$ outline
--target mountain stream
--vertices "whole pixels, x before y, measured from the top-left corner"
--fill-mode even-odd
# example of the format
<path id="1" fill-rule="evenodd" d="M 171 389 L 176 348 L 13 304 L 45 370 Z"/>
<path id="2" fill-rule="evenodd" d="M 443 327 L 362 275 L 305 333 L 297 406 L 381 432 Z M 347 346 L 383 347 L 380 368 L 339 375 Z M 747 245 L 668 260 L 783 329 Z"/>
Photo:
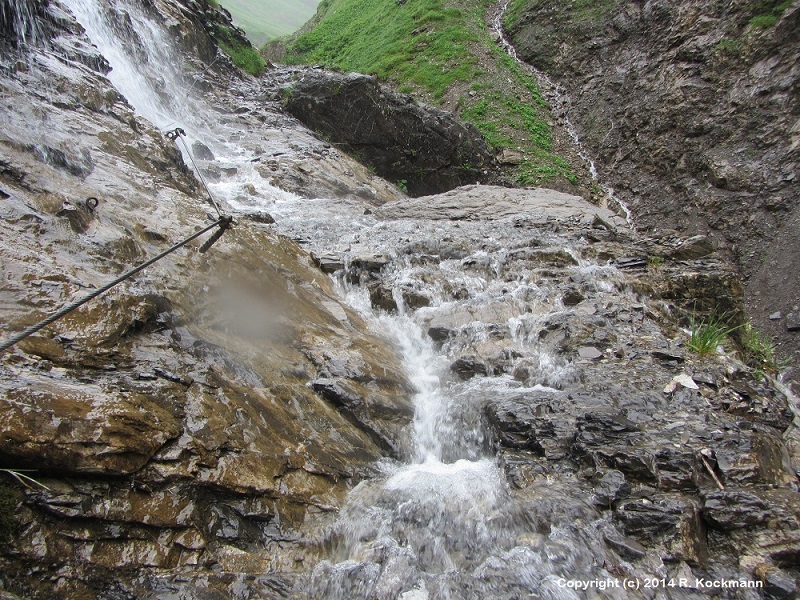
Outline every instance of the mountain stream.
<path id="1" fill-rule="evenodd" d="M 204 99 L 191 78 L 176 68 L 184 63 L 158 20 L 130 0 L 64 0 L 113 68 L 108 77 L 140 114 L 165 132 L 180 126 L 187 134 L 185 157 L 202 145 L 212 152 L 219 177 L 208 182 L 212 194 L 231 214 L 269 212 L 280 232 L 344 267 L 333 272 L 341 296 L 402 350 L 408 378 L 415 388 L 413 429 L 401 459 L 385 459 L 377 468 L 381 474 L 355 486 L 335 520 L 309 537 L 309 552 L 319 559 L 304 575 L 296 596 L 330 599 L 373 598 L 420 600 L 427 598 L 550 598 L 555 599 L 644 597 L 640 592 L 622 589 L 615 568 L 633 575 L 645 575 L 610 551 L 605 539 L 618 535 L 612 523 L 590 504 L 569 467 L 537 478 L 535 486 L 509 482 L 510 454 L 501 458 L 487 421 L 486 403 L 533 394 L 545 399 L 581 386 L 577 365 L 546 341 L 546 325 L 570 313 L 592 317 L 596 306 L 621 305 L 636 311 L 638 298 L 623 289 L 617 269 L 586 257 L 580 242 L 564 234 L 558 226 L 534 227 L 525 212 L 484 220 L 432 219 L 423 215 L 388 218 L 378 209 L 356 199 L 303 198 L 275 187 L 256 173 L 252 146 L 274 143 L 223 122 L 212 99 Z M 564 306 L 561 276 L 579 283 L 586 301 L 576 306 Z M 659 560 L 649 565 L 648 576 L 666 572 Z"/>

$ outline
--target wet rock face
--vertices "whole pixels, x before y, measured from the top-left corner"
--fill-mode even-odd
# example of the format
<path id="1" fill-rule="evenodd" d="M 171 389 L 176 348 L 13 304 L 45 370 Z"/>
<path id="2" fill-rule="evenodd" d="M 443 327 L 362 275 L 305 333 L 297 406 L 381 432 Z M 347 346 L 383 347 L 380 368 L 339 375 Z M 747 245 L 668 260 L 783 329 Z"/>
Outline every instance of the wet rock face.
<path id="1" fill-rule="evenodd" d="M 273 231 L 268 218 L 249 219 L 237 216 L 235 226 L 205 255 L 197 251 L 204 238 L 177 252 L 0 356 L 0 466 L 34 470 L 37 483 L 25 489 L 3 472 L 0 487 L 15 489 L 10 517 L 14 535 L 1 540 L 2 586 L 26 598 L 162 597 L 183 592 L 187 581 L 155 574 L 162 569 L 186 570 L 189 581 L 201 576 L 209 594 L 235 598 L 244 573 L 251 573 L 247 595 L 264 598 L 290 590 L 291 582 L 261 574 L 296 567 L 298 530 L 323 522 L 381 457 L 403 452 L 411 415 L 410 390 L 395 350 L 342 302 L 305 250 Z M 5 336 L 41 319 L 209 224 L 199 185 L 175 145 L 134 111 L 105 76 L 109 67 L 60 4 L 51 4 L 61 17 L 58 37 L 2 60 L 3 131 L 0 140 L 0 190 L 4 234 L 0 252 L 4 281 L 0 292 Z M 343 155 L 331 155 L 307 130 L 297 129 L 294 148 L 283 148 L 282 168 L 269 175 L 278 184 L 299 164 L 307 165 L 292 181 L 300 188 L 324 175 L 326 184 L 374 203 L 403 196 Z M 272 120 L 283 118 L 282 139 L 297 123 L 263 104 L 261 83 L 251 82 L 248 97 L 259 97 L 260 114 L 234 113 L 245 101 L 219 109 L 246 130 L 273 133 Z M 346 404 L 312 385 L 316 380 L 345 391 Z M 189 27 L 178 4 L 169 3 L 174 28 Z M 224 86 L 211 69 L 207 76 L 222 90 Z"/>
<path id="2" fill-rule="evenodd" d="M 2 33 L 2 40 L 0 44 L 0 49 L 9 50 L 3 46 L 18 46 L 27 42 L 35 42 L 42 34 L 42 24 L 38 22 L 43 16 L 45 12 L 44 8 L 48 4 L 47 0 L 1 0 L 0 5 L 0 33 Z"/>
<path id="3" fill-rule="evenodd" d="M 313 70 L 286 88 L 286 109 L 308 127 L 329 139 L 343 150 L 352 154 L 371 167 L 382 177 L 394 182 L 403 182 L 412 197 L 443 192 L 465 184 L 488 180 L 488 172 L 494 167 L 494 158 L 479 133 L 470 125 L 459 121 L 450 113 L 431 107 L 419 105 L 408 96 L 403 96 L 379 84 L 374 77 L 357 74 L 341 74 Z"/>
<path id="4" fill-rule="evenodd" d="M 786 357 L 800 351 L 800 337 L 785 331 L 780 320 L 770 321 L 767 316 L 777 311 L 790 312 L 800 296 L 800 283 L 791 265 L 797 263 L 800 199 L 797 182 L 800 154 L 798 89 L 800 54 L 800 9 L 787 5 L 775 23 L 762 28 L 752 20 L 770 9 L 753 3 L 639 2 L 605 2 L 584 10 L 569 5 L 535 1 L 528 2 L 509 32 L 521 57 L 554 77 L 572 97 L 570 118 L 598 163 L 603 179 L 608 181 L 633 210 L 638 227 L 669 227 L 708 235 L 735 258 L 745 277 L 748 310 L 759 326 L 781 340 Z"/>
<path id="5" fill-rule="evenodd" d="M 2 390 L 5 398 L 1 412 L 0 423 L 5 434 L 0 443 L 0 452 L 5 458 L 19 463 L 83 473 L 104 473 L 114 475 L 131 474 L 141 469 L 168 440 L 177 437 L 180 432 L 179 422 L 169 410 L 143 395 L 135 394 L 114 394 L 90 384 L 73 384 L 60 385 L 45 377 L 28 380 L 25 391 L 8 387 Z"/>

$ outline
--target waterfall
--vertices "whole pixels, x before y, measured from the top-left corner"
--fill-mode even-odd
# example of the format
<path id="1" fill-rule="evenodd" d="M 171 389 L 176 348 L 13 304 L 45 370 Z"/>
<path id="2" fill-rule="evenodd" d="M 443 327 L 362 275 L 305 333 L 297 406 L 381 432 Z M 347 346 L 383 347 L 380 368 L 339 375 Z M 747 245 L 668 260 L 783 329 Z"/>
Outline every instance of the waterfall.
<path id="1" fill-rule="evenodd" d="M 63 0 L 86 31 L 92 42 L 100 51 L 113 68 L 108 77 L 138 113 L 163 130 L 173 126 L 179 126 L 189 131 L 193 129 L 178 101 L 185 87 L 185 77 L 175 66 L 182 64 L 182 60 L 161 28 L 143 13 L 142 8 L 133 3 L 102 3 L 97 1 L 75 0 Z"/>
<path id="2" fill-rule="evenodd" d="M 541 334 L 547 321 L 566 314 L 558 279 L 541 275 L 526 252 L 542 248 L 558 259 L 575 281 L 596 280 L 588 289 L 599 303 L 619 302 L 615 270 L 572 258 L 580 254 L 567 239 L 544 227 L 541 231 L 508 218 L 491 223 L 380 218 L 354 200 L 304 199 L 280 190 L 255 174 L 249 148 L 264 141 L 213 118 L 214 102 L 180 93 L 189 79 L 176 69 L 182 62 L 165 32 L 131 0 L 64 0 L 113 68 L 109 78 L 140 115 L 162 129 L 178 126 L 209 147 L 222 174 L 210 187 L 232 210 L 270 211 L 281 233 L 305 241 L 310 250 L 339 252 L 346 264 L 359 255 L 389 255 L 380 279 L 399 300 L 395 314 L 373 309 L 365 286 L 340 273 L 336 283 L 343 298 L 370 322 L 374 330 L 395 341 L 403 356 L 408 378 L 416 388 L 413 444 L 407 456 L 379 464 L 380 474 L 355 486 L 331 527 L 315 540 L 321 560 L 304 574 L 302 596 L 330 600 L 357 598 L 503 598 L 538 597 L 567 600 L 581 597 L 561 583 L 577 574 L 607 578 L 606 566 L 615 563 L 602 538 L 609 525 L 587 504 L 580 489 L 569 485 L 570 474 L 516 491 L 508 484 L 486 421 L 486 405 L 534 393 L 544 404 L 574 379 L 573 365 L 546 345 Z M 403 295 L 410 289 L 424 292 L 427 305 L 407 309 Z M 448 334 L 435 342 L 427 333 L 438 328 Z M 473 371 L 458 374 L 457 364 L 477 365 Z M 632 597 L 604 593 L 600 598 Z M 527 375 L 511 376 L 520 368 Z M 427 254 L 441 258 L 426 262 Z"/>
<path id="3" fill-rule="evenodd" d="M 200 162 L 201 171 L 210 151 L 213 163 L 237 170 L 240 175 L 217 182 L 211 187 L 216 199 L 227 200 L 229 207 L 247 212 L 247 200 L 250 195 L 243 191 L 256 181 L 265 198 L 281 199 L 295 196 L 268 184 L 256 173 L 252 161 L 254 154 L 231 140 L 237 131 L 215 119 L 219 112 L 207 98 L 202 97 L 197 90 L 202 73 L 186 73 L 179 67 L 185 64 L 184 58 L 161 23 L 145 11 L 141 4 L 132 0 L 62 0 L 74 14 L 92 42 L 112 66 L 107 77 L 141 117 L 146 119 L 163 132 L 180 128 L 185 135 L 178 138 L 179 147 L 187 163 Z"/>

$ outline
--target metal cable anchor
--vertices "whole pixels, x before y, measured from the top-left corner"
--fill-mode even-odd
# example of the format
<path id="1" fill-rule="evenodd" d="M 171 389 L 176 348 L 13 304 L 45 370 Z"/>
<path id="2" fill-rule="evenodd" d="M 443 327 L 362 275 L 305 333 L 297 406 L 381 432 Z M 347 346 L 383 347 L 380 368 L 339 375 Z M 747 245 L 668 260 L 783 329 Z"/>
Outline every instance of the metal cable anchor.
<path id="1" fill-rule="evenodd" d="M 172 130 L 165 132 L 165 136 L 171 141 L 175 141 L 178 137 L 187 135 L 183 129 L 178 127 Z"/>
<path id="2" fill-rule="evenodd" d="M 220 239 L 227 229 L 231 228 L 233 224 L 233 217 L 226 215 L 222 215 L 218 221 L 219 229 L 200 247 L 199 252 L 204 253 L 206 252 Z"/>

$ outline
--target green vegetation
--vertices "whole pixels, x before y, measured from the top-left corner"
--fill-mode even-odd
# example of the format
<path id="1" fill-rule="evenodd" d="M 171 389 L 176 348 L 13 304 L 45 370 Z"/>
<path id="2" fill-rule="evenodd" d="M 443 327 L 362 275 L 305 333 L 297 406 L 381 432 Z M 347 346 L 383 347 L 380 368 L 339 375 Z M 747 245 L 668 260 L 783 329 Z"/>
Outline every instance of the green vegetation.
<path id="1" fill-rule="evenodd" d="M 217 28 L 216 36 L 216 40 L 219 45 L 231 58 L 234 64 L 239 68 L 255 76 L 261 75 L 265 67 L 265 62 L 262 56 L 251 46 L 243 43 L 233 35 L 230 29 L 222 26 Z"/>
<path id="2" fill-rule="evenodd" d="M 344 70 L 373 74 L 383 79 L 412 83 L 433 93 L 436 97 L 441 98 L 445 90 L 456 81 L 468 81 L 473 76 L 476 61 L 466 48 L 466 43 L 476 41 L 475 35 L 463 26 L 464 14 L 457 8 L 446 8 L 440 0 L 417 0 L 398 7 L 396 0 L 335 0 L 320 4 L 320 20 L 312 30 L 299 36 L 289 48 L 286 62 L 315 63 Z"/>
<path id="3" fill-rule="evenodd" d="M 777 358 L 774 342 L 749 322 L 742 327 L 739 338 L 745 362 L 754 370 L 757 378 L 761 379 L 766 375 L 776 375 L 786 366 L 786 362 Z"/>
<path id="4" fill-rule="evenodd" d="M 749 22 L 752 27 L 763 29 L 767 29 L 775 25 L 783 12 L 792 4 L 792 0 L 767 0 L 754 3 L 753 10 L 754 15 Z"/>
<path id="5" fill-rule="evenodd" d="M 648 256 L 647 265 L 648 269 L 655 271 L 659 271 L 663 267 L 665 260 L 664 256 L 654 255 Z"/>
<path id="6" fill-rule="evenodd" d="M 521 17 L 524 10 L 527 6 L 531 6 L 533 4 L 528 0 L 512 0 L 509 4 L 504 17 L 503 24 L 507 30 L 511 30 L 518 22 Z"/>
<path id="7" fill-rule="evenodd" d="M 713 52 L 715 56 L 720 57 L 736 58 L 740 56 L 743 49 L 743 42 L 741 39 L 723 38 L 715 46 Z"/>
<path id="8" fill-rule="evenodd" d="M 252 43 L 258 47 L 263 46 L 267 41 L 294 33 L 313 16 L 317 8 L 318 0 L 221 0 L 222 4 L 231 14 L 235 23 L 244 30 Z M 216 0 L 206 0 L 210 3 L 216 4 Z"/>
<path id="9" fill-rule="evenodd" d="M 690 351 L 703 356 L 715 353 L 727 336 L 741 327 L 741 325 L 734 326 L 730 326 L 727 321 L 726 315 L 719 315 L 712 313 L 710 316 L 699 319 L 694 315 L 690 318 L 691 337 L 687 346 Z"/>
<path id="10" fill-rule="evenodd" d="M 396 86 L 402 93 L 410 93 L 454 111 L 477 128 L 496 152 L 509 148 L 523 157 L 522 164 L 514 167 L 513 176 L 520 185 L 539 185 L 558 179 L 576 183 L 577 179 L 566 161 L 554 153 L 552 133 L 548 123 L 550 116 L 533 77 L 494 43 L 484 21 L 486 11 L 495 4 L 494 0 L 414 0 L 398 6 L 397 0 L 322 0 L 314 28 L 289 41 L 286 61 L 295 64 L 320 64 L 329 68 L 371 74 Z"/>
<path id="11" fill-rule="evenodd" d="M 778 358 L 773 341 L 750 322 L 732 326 L 726 314 L 720 315 L 713 313 L 709 316 L 698 319 L 694 314 L 690 318 L 691 337 L 687 346 L 690 351 L 703 356 L 715 353 L 729 335 L 737 331 L 736 340 L 741 351 L 743 361 L 754 371 L 756 378 L 762 379 L 767 375 L 772 376 L 778 374 L 788 363 Z"/>

